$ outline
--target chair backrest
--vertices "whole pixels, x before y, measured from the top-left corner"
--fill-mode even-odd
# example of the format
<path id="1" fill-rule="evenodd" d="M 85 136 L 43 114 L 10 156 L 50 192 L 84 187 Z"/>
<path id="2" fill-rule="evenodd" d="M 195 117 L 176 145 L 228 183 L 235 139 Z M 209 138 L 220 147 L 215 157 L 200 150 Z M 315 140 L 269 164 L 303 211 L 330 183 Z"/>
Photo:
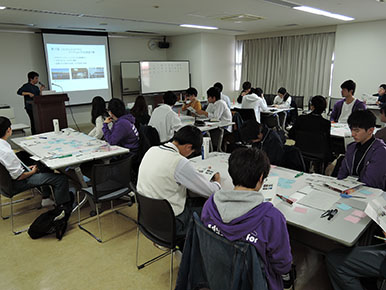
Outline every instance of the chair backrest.
<path id="1" fill-rule="evenodd" d="M 281 128 L 280 124 L 279 117 L 277 114 L 273 114 L 265 115 L 267 114 L 262 114 L 261 117 L 261 123 L 266 125 L 269 128 L 275 128 L 279 129 Z"/>
<path id="2" fill-rule="evenodd" d="M 277 95 L 273 94 L 264 94 L 264 97 L 267 103 L 267 105 L 272 105 L 275 97 Z"/>
<path id="3" fill-rule="evenodd" d="M 303 131 L 297 130 L 295 140 L 296 141 L 295 145 L 301 150 L 302 154 L 306 157 L 314 158 L 322 160 L 326 160 L 329 155 L 330 141 L 328 137 L 324 134 L 320 132 L 317 133 L 309 131 Z"/>
<path id="4" fill-rule="evenodd" d="M 262 263 L 255 247 L 249 243 L 242 241 L 230 241 L 204 226 L 198 217 L 197 213 L 193 213 L 192 230 L 188 229 L 188 235 L 186 241 L 177 282 L 176 289 L 198 289 L 199 284 L 213 290 L 227 289 L 232 290 L 240 289 L 261 290 L 268 289 L 265 276 L 264 264 Z M 190 271 L 188 275 L 188 279 L 192 279 L 185 285 L 183 284 L 182 277 L 185 273 L 181 268 L 185 269 L 189 267 Z M 189 255 L 184 251 L 189 248 L 190 252 Z"/>
<path id="5" fill-rule="evenodd" d="M 102 197 L 114 192 L 118 195 L 122 196 L 130 192 L 130 182 L 132 178 L 132 163 L 133 155 L 130 156 L 121 160 L 109 163 L 110 164 L 97 164 L 93 165 L 92 172 L 92 176 L 91 180 L 93 191 L 93 197 L 96 202 Z"/>
<path id="6" fill-rule="evenodd" d="M 292 100 L 296 103 L 297 108 L 299 108 L 303 110 L 304 106 L 304 96 L 292 96 Z"/>
<path id="7" fill-rule="evenodd" d="M 12 179 L 7 169 L 1 164 L 0 165 L 0 194 L 1 194 L 7 197 L 11 197 L 13 196 L 12 183 Z"/>
<path id="8" fill-rule="evenodd" d="M 234 108 L 234 111 L 239 113 L 243 121 L 252 120 L 256 120 L 256 117 L 254 109 L 250 109 Z"/>
<path id="9" fill-rule="evenodd" d="M 299 148 L 295 146 L 284 145 L 284 154 L 282 166 L 286 168 L 287 168 L 299 171 L 306 172 L 307 170 L 306 165 L 304 161 L 303 156 Z"/>
<path id="10" fill-rule="evenodd" d="M 161 200 L 147 197 L 134 190 L 138 209 L 138 215 L 137 220 L 140 231 L 149 239 L 159 245 L 172 249 L 176 246 L 176 224 L 174 212 L 169 202 L 165 199 Z"/>

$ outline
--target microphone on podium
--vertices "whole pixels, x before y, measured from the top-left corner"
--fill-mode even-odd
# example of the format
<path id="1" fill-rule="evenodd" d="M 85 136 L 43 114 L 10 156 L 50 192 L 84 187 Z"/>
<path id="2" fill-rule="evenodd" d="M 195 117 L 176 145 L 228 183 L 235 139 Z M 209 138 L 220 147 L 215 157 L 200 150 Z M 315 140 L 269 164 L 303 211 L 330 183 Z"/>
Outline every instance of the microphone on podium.
<path id="1" fill-rule="evenodd" d="M 46 87 L 45 86 L 42 82 L 41 82 L 39 81 L 38 83 L 42 86 Z"/>
<path id="2" fill-rule="evenodd" d="M 62 91 L 63 92 L 64 92 L 63 87 L 60 85 L 53 83 L 50 84 L 53 86 L 59 87 Z"/>

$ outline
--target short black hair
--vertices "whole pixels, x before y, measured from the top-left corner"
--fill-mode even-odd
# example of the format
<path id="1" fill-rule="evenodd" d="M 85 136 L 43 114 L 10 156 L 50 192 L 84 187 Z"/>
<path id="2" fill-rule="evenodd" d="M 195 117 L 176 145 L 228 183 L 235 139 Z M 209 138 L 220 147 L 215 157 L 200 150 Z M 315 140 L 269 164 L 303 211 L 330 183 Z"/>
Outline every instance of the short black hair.
<path id="1" fill-rule="evenodd" d="M 382 84 L 378 87 L 385 89 L 386 91 L 386 84 Z"/>
<path id="2" fill-rule="evenodd" d="M 383 103 L 380 108 L 380 113 L 384 115 L 386 115 L 386 103 Z"/>
<path id="3" fill-rule="evenodd" d="M 326 97 L 324 97 L 320 95 L 315 95 L 311 100 L 311 105 L 314 106 L 314 110 L 313 112 L 317 114 L 322 114 L 325 110 L 327 106 L 327 102 L 325 98 Z"/>
<path id="4" fill-rule="evenodd" d="M 198 92 L 195 88 L 191 87 L 187 89 L 186 92 L 187 95 L 192 95 L 197 96 L 198 94 Z"/>
<path id="5" fill-rule="evenodd" d="M 167 91 L 163 96 L 164 104 L 166 104 L 172 106 L 176 103 L 177 99 L 177 96 L 171 91 Z"/>
<path id="6" fill-rule="evenodd" d="M 263 180 L 268 176 L 270 169 L 270 162 L 265 152 L 259 149 L 253 147 L 251 148 L 242 148 L 234 150 L 231 154 L 229 158 L 228 164 L 228 171 L 231 177 L 234 186 L 241 186 L 252 189 L 255 188 L 260 179 L 261 176 L 263 176 Z"/>
<path id="7" fill-rule="evenodd" d="M 248 81 L 244 82 L 242 85 L 242 89 L 245 91 L 251 89 L 252 86 L 250 82 Z"/>
<path id="8" fill-rule="evenodd" d="M 207 90 L 207 97 L 213 97 L 217 100 L 216 101 L 221 99 L 221 95 L 218 89 L 214 87 L 212 87 Z"/>
<path id="9" fill-rule="evenodd" d="M 220 82 L 217 82 L 212 86 L 216 88 L 220 91 L 220 94 L 223 90 L 223 86 Z"/>
<path id="10" fill-rule="evenodd" d="M 39 74 L 37 72 L 33 71 L 32 71 L 27 74 L 28 80 L 29 81 L 35 78 L 35 77 L 39 77 Z"/>
<path id="11" fill-rule="evenodd" d="M 350 129 L 354 128 L 358 128 L 365 129 L 366 131 L 371 128 L 375 127 L 376 123 L 376 118 L 374 114 L 369 110 L 358 110 L 353 112 L 352 112 L 347 121 L 350 128 Z"/>
<path id="12" fill-rule="evenodd" d="M 287 92 L 286 88 L 282 87 L 281 86 L 278 90 L 278 93 L 285 95 Z"/>
<path id="13" fill-rule="evenodd" d="M 192 145 L 192 149 L 196 152 L 201 152 L 201 147 L 203 142 L 203 138 L 201 130 L 196 127 L 191 125 L 188 125 L 181 128 L 174 134 L 173 141 L 177 141 L 179 145 L 191 144 Z"/>
<path id="14" fill-rule="evenodd" d="M 11 122 L 7 117 L 1 116 L 0 117 L 0 138 L 4 137 L 9 127 L 10 128 L 11 126 Z"/>
<path id="15" fill-rule="evenodd" d="M 117 98 L 112 98 L 109 102 L 108 107 L 108 111 L 112 111 L 110 112 L 115 115 L 118 118 L 126 114 L 126 110 L 123 101 Z"/>
<path id="16" fill-rule="evenodd" d="M 257 96 L 261 97 L 263 93 L 263 90 L 259 87 L 255 88 L 252 88 L 252 93 L 256 94 Z"/>
<path id="17" fill-rule="evenodd" d="M 356 87 L 356 83 L 352 80 L 347 80 L 341 84 L 340 88 L 343 89 L 347 89 L 348 91 L 352 90 L 352 95 L 354 95 Z"/>
<path id="18" fill-rule="evenodd" d="M 244 122 L 243 123 L 240 129 L 240 136 L 243 142 L 245 143 L 249 143 L 253 140 L 258 139 L 258 135 L 263 132 L 263 125 L 258 122 L 255 120 L 248 120 Z"/>

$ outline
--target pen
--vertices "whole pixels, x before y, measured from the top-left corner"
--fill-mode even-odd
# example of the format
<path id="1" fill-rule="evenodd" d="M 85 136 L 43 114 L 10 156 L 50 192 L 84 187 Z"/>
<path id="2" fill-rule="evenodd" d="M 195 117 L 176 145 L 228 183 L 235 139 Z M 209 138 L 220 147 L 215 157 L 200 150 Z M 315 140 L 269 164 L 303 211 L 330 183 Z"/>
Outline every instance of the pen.
<path id="1" fill-rule="evenodd" d="M 58 158 L 63 158 L 70 157 L 73 155 L 71 154 L 67 154 L 69 155 L 65 155 L 57 157 Z"/>
<path id="2" fill-rule="evenodd" d="M 374 235 L 374 237 L 381 240 L 386 241 L 386 238 L 380 236 Z"/>
<path id="3" fill-rule="evenodd" d="M 301 173 L 296 174 L 294 178 L 296 178 L 301 176 L 305 173 L 303 172 L 299 172 Z"/>
<path id="4" fill-rule="evenodd" d="M 43 139 L 47 139 L 47 137 L 41 136 L 38 138 Z"/>
<path id="5" fill-rule="evenodd" d="M 278 194 L 275 195 L 281 199 L 281 200 L 286 202 L 291 205 L 293 204 L 293 201 L 292 200 L 287 198 L 282 195 Z"/>

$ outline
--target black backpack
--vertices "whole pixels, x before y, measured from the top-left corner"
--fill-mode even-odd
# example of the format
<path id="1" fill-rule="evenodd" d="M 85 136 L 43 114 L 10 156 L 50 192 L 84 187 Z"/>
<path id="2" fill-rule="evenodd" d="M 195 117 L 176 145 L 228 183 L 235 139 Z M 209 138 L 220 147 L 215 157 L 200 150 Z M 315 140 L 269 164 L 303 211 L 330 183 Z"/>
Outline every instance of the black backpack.
<path id="1" fill-rule="evenodd" d="M 70 214 L 65 212 L 62 208 L 56 208 L 46 212 L 42 214 L 33 222 L 29 228 L 28 233 L 32 239 L 37 239 L 49 234 L 56 233 L 56 239 L 61 240 L 65 232 L 67 227 L 67 223 L 70 216 Z"/>

